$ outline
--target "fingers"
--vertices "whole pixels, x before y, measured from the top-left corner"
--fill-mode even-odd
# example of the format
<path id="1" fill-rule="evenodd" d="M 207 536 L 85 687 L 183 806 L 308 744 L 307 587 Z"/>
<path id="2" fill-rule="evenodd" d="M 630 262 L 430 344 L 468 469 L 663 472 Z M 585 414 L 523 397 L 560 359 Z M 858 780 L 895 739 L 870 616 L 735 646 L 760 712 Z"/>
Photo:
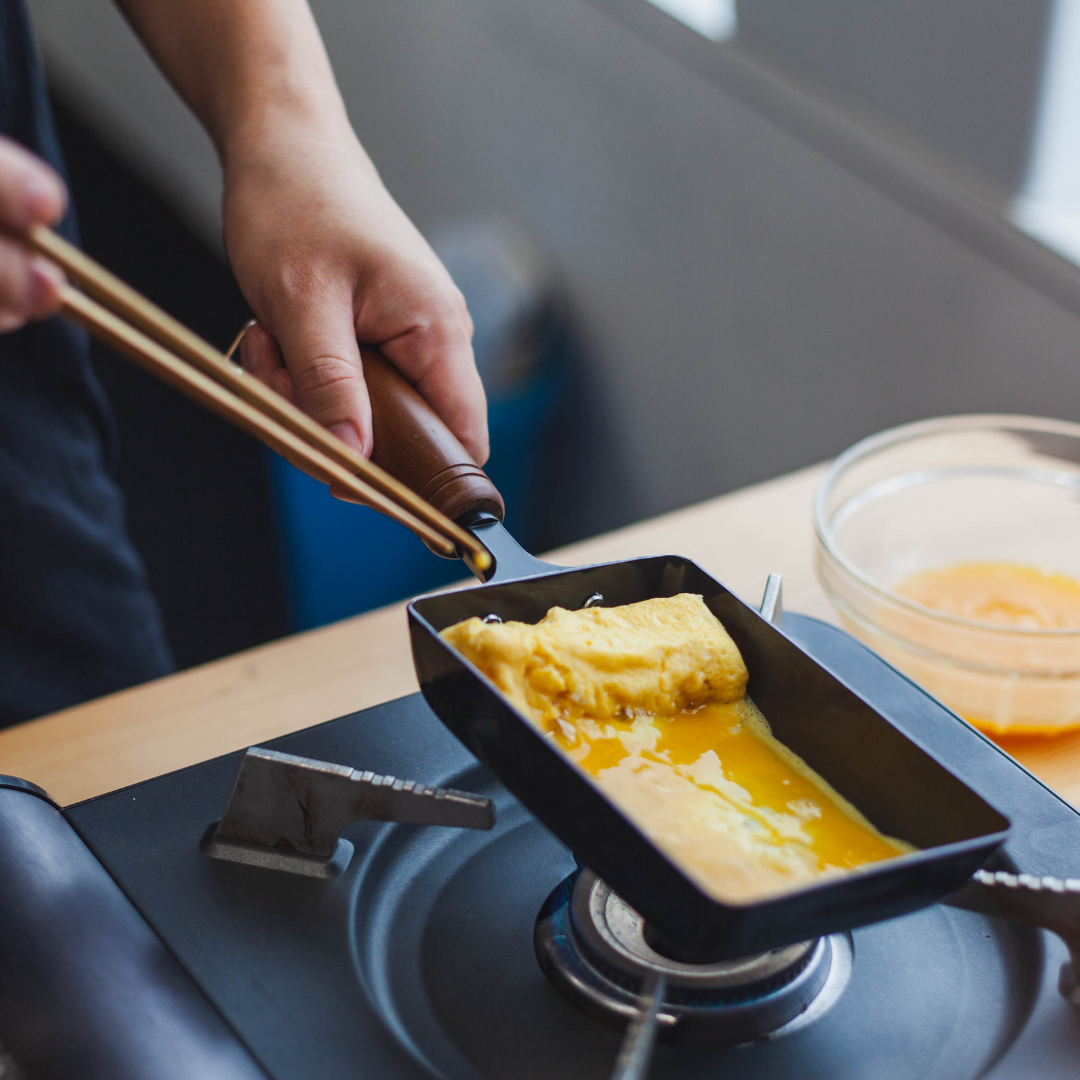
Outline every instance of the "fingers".
<path id="1" fill-rule="evenodd" d="M 384 353 L 406 373 L 411 369 L 423 372 L 415 382 L 421 393 L 457 435 L 476 462 L 482 465 L 489 455 L 484 391 L 475 367 L 467 334 L 451 334 L 433 330 L 406 334 L 382 346 Z M 293 403 L 298 403 L 293 379 L 276 340 L 260 323 L 256 322 L 247 328 L 238 348 L 238 356 L 244 370 Z M 308 389 L 318 395 L 330 389 L 351 394 L 355 388 L 350 374 L 345 379 L 335 377 L 334 366 L 349 371 L 349 361 L 336 358 L 326 361 L 325 350 L 319 350 L 320 356 L 313 373 L 300 377 Z M 327 425 L 334 434 L 365 454 L 370 456 L 371 439 L 363 436 L 365 412 L 370 424 L 370 410 L 360 367 L 359 389 L 364 393 L 357 419 L 346 419 Z M 355 405 L 351 401 L 335 402 L 323 399 L 320 404 L 333 410 L 349 411 Z M 332 485 L 331 490 L 336 497 L 349 501 L 359 501 Z M 315 377 L 316 372 L 324 377 L 328 372 L 332 377 L 321 384 Z M 335 411 L 330 418 L 341 414 Z"/>
<path id="2" fill-rule="evenodd" d="M 373 444 L 370 407 L 356 337 L 373 342 L 413 384 L 455 434 L 478 464 L 486 462 L 489 453 L 485 393 L 475 366 L 471 345 L 471 323 L 463 303 L 442 303 L 445 315 L 429 324 L 413 321 L 410 327 L 389 340 L 375 341 L 363 332 L 362 317 L 353 323 L 351 301 L 311 300 L 314 289 L 288 313 L 293 304 L 278 303 L 282 328 L 277 339 L 266 327 L 256 322 L 246 331 L 239 348 L 239 360 L 246 371 L 295 404 L 360 453 L 370 457 Z M 433 302 L 426 310 L 437 311 L 440 305 Z"/>
<path id="3" fill-rule="evenodd" d="M 481 466 L 488 460 L 489 448 L 485 391 L 475 367 L 470 342 L 446 337 L 439 331 L 418 331 L 382 345 L 382 351 L 414 384 L 420 393 L 458 438 L 476 463 Z M 412 375 L 419 370 L 419 378 Z"/>
<path id="4" fill-rule="evenodd" d="M 239 357 L 241 365 L 246 371 L 295 405 L 296 400 L 291 377 L 285 365 L 279 346 L 271 334 L 257 322 L 248 327 L 239 345 Z"/>
<path id="5" fill-rule="evenodd" d="M 299 293 L 283 289 L 286 300 L 278 306 L 278 325 L 272 328 L 280 347 L 274 360 L 267 358 L 259 361 L 269 373 L 273 363 L 283 363 L 286 375 L 270 374 L 269 379 L 287 378 L 294 403 L 350 446 L 369 457 L 372 447 L 371 414 L 354 327 L 351 295 L 341 290 L 337 297 L 331 289 L 312 289 Z M 281 392 L 276 381 L 263 380 Z M 264 347 L 256 341 L 255 352 Z"/>
<path id="6" fill-rule="evenodd" d="M 61 218 L 66 207 L 66 190 L 61 180 L 48 165 L 12 141 L 0 136 L 0 230 L 19 233 L 34 224 L 53 224 Z"/>
<path id="7" fill-rule="evenodd" d="M 484 465 L 489 455 L 486 395 L 476 367 L 471 344 L 472 324 L 460 293 L 451 286 L 449 292 L 428 302 L 423 310 L 430 313 L 429 321 L 419 322 L 403 333 L 380 344 L 381 351 L 413 384 L 463 444 L 478 465 Z"/>
<path id="8" fill-rule="evenodd" d="M 17 329 L 31 319 L 44 317 L 56 311 L 59 305 L 60 289 L 64 282 L 64 276 L 56 266 L 40 256 L 32 255 L 18 242 L 0 236 L 0 333 Z"/>
<path id="9" fill-rule="evenodd" d="M 61 271 L 42 257 L 33 255 L 14 238 L 3 233 L 18 234 L 34 224 L 52 224 L 62 216 L 66 205 L 66 192 L 60 179 L 50 167 L 10 140 L 0 137 L 0 333 L 18 329 L 30 319 L 43 317 L 55 311 L 59 304 L 59 291 L 64 281 Z"/>
<path id="10" fill-rule="evenodd" d="M 244 370 L 290 401 L 296 403 L 291 376 L 286 366 L 280 349 L 275 339 L 260 323 L 254 322 L 245 330 L 238 349 L 240 362 Z M 333 496 L 344 501 L 357 503 L 361 501 L 350 492 L 333 483 L 329 487 Z"/>

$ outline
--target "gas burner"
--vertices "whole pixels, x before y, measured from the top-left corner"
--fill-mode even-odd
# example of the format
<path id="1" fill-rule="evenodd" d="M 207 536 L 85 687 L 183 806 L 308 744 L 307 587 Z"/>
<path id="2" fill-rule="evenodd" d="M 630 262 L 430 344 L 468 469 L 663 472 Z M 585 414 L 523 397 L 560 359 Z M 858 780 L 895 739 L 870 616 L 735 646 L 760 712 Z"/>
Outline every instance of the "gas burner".
<path id="1" fill-rule="evenodd" d="M 658 1017 L 659 1041 L 686 1044 L 734 1045 L 784 1035 L 805 1026 L 825 1013 L 841 995 L 853 969 L 851 940 L 845 933 L 775 949 L 749 957 L 703 964 L 688 964 L 663 956 L 649 944 L 644 919 L 591 870 L 583 869 L 569 876 L 551 893 L 539 913 L 534 932 L 534 946 L 540 965 L 557 990 L 580 1010 L 612 1026 L 622 1028 L 640 1013 L 642 991 L 661 975 L 666 985 Z"/>
<path id="2" fill-rule="evenodd" d="M 1025 876 L 1004 865 L 978 875 L 964 895 L 788 953 L 786 963 L 730 965 L 696 1009 L 678 995 L 703 988 L 682 968 L 650 953 L 638 919 L 629 916 L 636 944 L 612 930 L 607 952 L 585 940 L 589 919 L 571 920 L 570 902 L 577 880 L 573 855 L 441 726 L 418 694 L 276 741 L 269 750 L 308 758 L 299 773 L 328 772 L 349 814 L 358 790 L 424 808 L 445 802 L 438 789 L 456 789 L 492 800 L 499 813 L 491 831 L 362 822 L 343 826 L 340 838 L 355 847 L 346 869 L 321 879 L 209 858 L 197 845 L 212 820 L 236 816 L 224 811 L 244 754 L 220 758 L 68 809 L 63 816 L 273 1077 L 387 1080 L 607 1080 L 622 1056 L 622 1025 L 635 1007 L 644 1034 L 651 1009 L 635 999 L 646 963 L 664 967 L 667 993 L 651 995 L 655 972 L 639 997 L 658 1004 L 662 1037 L 670 1040 L 756 1041 L 749 1046 L 657 1045 L 649 1074 L 652 1080 L 869 1080 L 1062 1080 L 1075 1077 L 1080 1056 L 1080 1021 L 1058 991 L 1058 969 L 1070 954 L 1060 939 L 1017 921 L 1026 906 L 1080 947 L 1080 882 Z M 786 630 L 871 701 L 885 697 L 916 733 L 940 739 L 945 765 L 988 786 L 1015 824 L 1007 855 L 1024 868 L 1075 865 L 1080 845 L 1080 815 L 947 713 L 933 711 L 916 689 L 835 628 L 789 615 Z M 312 761 L 362 764 L 378 773 L 421 778 L 433 791 L 403 790 Z M 806 1009 L 784 1024 L 784 1012 L 742 1020 L 771 1000 Z M 228 822 L 213 838 L 254 843 Z M 608 929 L 619 927 L 614 899 L 600 906 Z M 24 879 L 25 866 L 3 863 L 4 881 Z M 30 924 L 49 934 L 54 923 L 34 908 Z M 580 982 L 581 992 L 557 992 L 553 979 Z M 326 854 L 335 851 L 337 817 L 327 829 Z M 0 814 L 0 829 L 19 830 L 21 819 Z M 537 964 L 536 935 L 552 979 Z M 722 1018 L 694 1029 L 694 1018 Z M 536 914 L 555 888 L 539 926 Z M 593 893 L 581 883 L 586 912 Z"/>

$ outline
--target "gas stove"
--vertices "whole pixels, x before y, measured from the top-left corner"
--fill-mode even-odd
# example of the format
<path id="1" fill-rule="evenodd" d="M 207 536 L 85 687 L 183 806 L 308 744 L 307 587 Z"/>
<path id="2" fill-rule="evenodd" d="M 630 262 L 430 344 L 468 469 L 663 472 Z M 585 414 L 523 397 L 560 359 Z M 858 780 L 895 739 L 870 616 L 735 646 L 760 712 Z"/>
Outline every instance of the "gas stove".
<path id="1" fill-rule="evenodd" d="M 951 904 L 939 904 L 905 917 L 736 960 L 694 965 L 667 957 L 634 911 L 530 815 L 439 723 L 418 694 L 273 741 L 263 763 L 290 762 L 289 754 L 369 771 L 337 770 L 335 784 L 364 786 L 369 799 L 445 800 L 444 787 L 470 793 L 455 804 L 472 829 L 364 820 L 343 826 L 339 843 L 304 870 L 253 857 L 243 841 L 215 859 L 215 823 L 237 813 L 229 798 L 244 756 L 233 754 L 69 808 L 62 816 L 33 794 L 10 787 L 0 793 L 0 882 L 11 881 L 30 850 L 59 869 L 37 874 L 61 922 L 29 915 L 22 930 L 0 929 L 0 1040 L 41 1080 L 56 1075 L 57 1039 L 85 1048 L 77 1076 L 323 1079 L 438 1077 L 442 1080 L 588 1080 L 612 1076 L 627 1025 L 653 1024 L 658 1037 L 649 1077 L 835 1080 L 1058 1080 L 1080 1072 L 1080 1011 L 1058 988 L 1071 991 L 1068 948 L 1046 930 Z M 941 709 L 923 730 L 925 710 L 904 707 L 923 693 L 842 632 L 810 618 L 787 615 L 784 632 L 866 698 L 891 694 L 890 710 L 950 768 L 985 793 L 1014 824 L 998 865 L 982 875 L 988 886 L 1016 884 L 1011 874 L 1080 876 L 1080 815 L 981 736 Z M 78 843 L 120 888 L 144 925 L 142 975 L 115 974 L 118 995 L 153 968 L 155 984 L 130 1000 L 149 1001 L 163 980 L 197 1001 L 185 1013 L 215 1049 L 199 1067 L 179 1064 L 203 1050 L 176 1051 L 173 1030 L 149 1038 L 136 1006 L 112 1008 L 112 1046 L 131 1035 L 130 1070 L 96 1071 L 94 1042 L 63 1026 L 27 1035 L 20 1025 L 58 986 L 56 952 L 92 913 L 63 864 Z M 8 892 L 4 910 L 43 911 L 40 898 Z M 73 998 L 93 981 L 72 979 L 72 1016 L 93 1009 Z M 432 788 L 389 783 L 383 776 L 410 777 Z M 13 985 L 9 961 L 18 953 L 20 975 Z M 63 901 L 77 913 L 66 928 Z M 487 798 L 496 814 L 483 820 Z"/>

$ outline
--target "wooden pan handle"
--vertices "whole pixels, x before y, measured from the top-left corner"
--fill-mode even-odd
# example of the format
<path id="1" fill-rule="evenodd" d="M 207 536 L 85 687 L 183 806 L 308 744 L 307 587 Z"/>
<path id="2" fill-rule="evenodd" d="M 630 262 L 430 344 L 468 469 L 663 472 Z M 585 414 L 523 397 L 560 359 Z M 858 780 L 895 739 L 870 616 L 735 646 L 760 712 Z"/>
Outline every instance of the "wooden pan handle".
<path id="1" fill-rule="evenodd" d="M 502 498 L 495 486 L 417 390 L 378 353 L 368 349 L 361 349 L 364 374 L 372 407 L 374 446 L 373 461 L 455 522 L 472 512 L 485 511 L 503 520 L 505 510 Z"/>

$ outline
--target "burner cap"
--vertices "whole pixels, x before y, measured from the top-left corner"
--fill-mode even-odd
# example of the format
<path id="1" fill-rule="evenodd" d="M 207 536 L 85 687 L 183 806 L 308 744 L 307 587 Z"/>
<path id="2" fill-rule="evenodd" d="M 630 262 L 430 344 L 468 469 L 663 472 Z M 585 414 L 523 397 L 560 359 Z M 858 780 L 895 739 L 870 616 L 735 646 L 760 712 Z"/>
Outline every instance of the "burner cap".
<path id="1" fill-rule="evenodd" d="M 667 987 L 660 1016 L 660 1038 L 665 1041 L 732 1045 L 779 1034 L 788 1026 L 802 1026 L 832 1005 L 846 984 L 851 965 L 850 939 L 843 935 L 792 945 L 744 958 L 701 964 L 684 963 L 661 955 L 648 942 L 643 918 L 587 868 L 570 876 L 555 889 L 542 908 L 534 933 L 534 946 L 542 968 L 562 995 L 593 1017 L 620 1028 L 638 1011 L 637 997 L 647 974 L 663 973 Z"/>

